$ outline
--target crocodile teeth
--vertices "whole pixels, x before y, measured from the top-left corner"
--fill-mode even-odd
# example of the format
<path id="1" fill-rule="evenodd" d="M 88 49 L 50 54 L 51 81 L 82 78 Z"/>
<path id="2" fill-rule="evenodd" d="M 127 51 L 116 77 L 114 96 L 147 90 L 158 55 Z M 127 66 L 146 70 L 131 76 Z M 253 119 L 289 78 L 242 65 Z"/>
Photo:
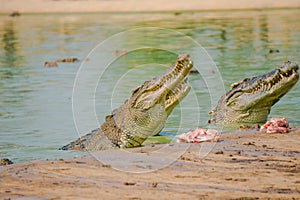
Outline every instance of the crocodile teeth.
<path id="1" fill-rule="evenodd" d="M 269 81 L 268 88 L 269 90 L 272 86 L 272 85 Z"/>

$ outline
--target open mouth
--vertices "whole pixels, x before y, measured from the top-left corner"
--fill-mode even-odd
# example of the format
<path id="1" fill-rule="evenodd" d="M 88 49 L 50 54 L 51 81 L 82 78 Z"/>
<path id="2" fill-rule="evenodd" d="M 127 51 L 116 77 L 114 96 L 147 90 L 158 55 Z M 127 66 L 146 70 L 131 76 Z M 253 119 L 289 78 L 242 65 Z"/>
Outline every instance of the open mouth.
<path id="1" fill-rule="evenodd" d="M 166 109 L 172 105 L 176 102 L 181 100 L 182 98 L 186 96 L 190 89 L 190 87 L 187 83 L 187 78 L 184 78 L 178 86 L 168 92 L 165 99 L 165 105 Z"/>
<path id="2" fill-rule="evenodd" d="M 252 94 L 256 94 L 260 95 L 255 97 L 258 97 L 262 95 L 264 96 L 268 94 L 274 96 L 279 96 L 286 93 L 298 80 L 299 78 L 298 70 L 299 68 L 297 64 L 292 62 L 288 61 L 281 66 L 274 70 L 264 75 L 259 76 L 251 78 L 247 78 L 240 82 L 232 84 L 231 89 L 227 94 L 226 92 L 227 100 L 227 105 L 229 105 L 242 95 Z"/>
<path id="3" fill-rule="evenodd" d="M 288 62 L 284 65 L 269 73 L 260 77 L 256 80 L 257 84 L 253 87 L 252 87 L 244 92 L 253 93 L 260 90 L 263 91 L 270 91 L 280 87 L 281 89 L 283 84 L 288 84 L 292 82 L 293 83 L 297 81 L 299 77 L 298 70 L 298 66 L 299 65 Z"/>
<path id="4" fill-rule="evenodd" d="M 148 109 L 152 108 L 155 104 L 159 104 L 164 107 L 164 110 L 170 113 L 172 110 L 179 102 L 182 99 L 186 96 L 190 89 L 190 87 L 187 82 L 187 76 L 193 66 L 193 63 L 188 54 L 183 54 L 178 56 L 175 64 L 166 72 L 160 76 L 156 77 L 149 81 L 147 81 L 143 84 L 132 90 L 132 95 L 137 95 L 133 103 L 135 108 L 144 109 Z"/>
<path id="5" fill-rule="evenodd" d="M 238 83 L 235 83 L 230 87 L 238 89 L 240 86 L 240 91 L 248 93 L 254 93 L 258 91 L 262 91 L 263 92 L 273 90 L 280 87 L 284 84 L 294 83 L 298 81 L 299 76 L 298 71 L 299 68 L 297 64 L 288 61 L 278 68 L 264 75 L 256 77 L 244 79 L 243 81 Z"/>
<path id="6" fill-rule="evenodd" d="M 178 56 L 176 65 L 172 68 L 171 72 L 171 76 L 172 75 L 170 79 L 165 81 L 166 85 L 167 85 L 168 91 L 166 94 L 165 99 L 165 109 L 167 110 L 173 106 L 175 103 L 175 105 L 187 95 L 190 90 L 190 86 L 187 83 L 187 76 L 192 68 L 193 64 L 189 56 L 190 55 L 185 54 L 184 55 L 180 55 Z M 166 77 L 170 77 L 169 73 Z"/>

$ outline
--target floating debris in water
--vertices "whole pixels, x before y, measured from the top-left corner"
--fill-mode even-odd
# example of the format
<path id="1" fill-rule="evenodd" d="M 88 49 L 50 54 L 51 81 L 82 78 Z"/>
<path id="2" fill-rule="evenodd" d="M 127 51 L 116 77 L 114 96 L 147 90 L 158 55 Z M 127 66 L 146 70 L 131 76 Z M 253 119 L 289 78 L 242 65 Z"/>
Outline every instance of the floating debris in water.
<path id="1" fill-rule="evenodd" d="M 116 56 L 117 57 L 126 55 L 128 52 L 125 50 L 115 50 L 114 52 L 114 56 Z"/>
<path id="2" fill-rule="evenodd" d="M 277 49 L 271 49 L 270 48 L 269 53 L 278 53 L 281 52 Z"/>
<path id="3" fill-rule="evenodd" d="M 54 61 L 48 61 L 44 62 L 44 66 L 47 67 L 55 67 L 59 66 L 57 64 L 58 62 L 65 63 L 70 63 L 79 62 L 80 60 L 80 59 L 72 57 L 68 58 L 64 58 L 58 59 Z M 89 58 L 83 58 L 82 61 L 89 61 Z"/>
<path id="4" fill-rule="evenodd" d="M 65 62 L 70 63 L 77 62 L 81 61 L 77 58 L 64 58 L 56 60 L 56 62 Z"/>
<path id="5" fill-rule="evenodd" d="M 174 12 L 174 15 L 177 16 L 183 14 L 180 12 Z"/>
<path id="6" fill-rule="evenodd" d="M 21 15 L 20 12 L 16 11 L 15 11 L 10 14 L 8 15 L 11 17 L 17 17 Z"/>
<path id="7" fill-rule="evenodd" d="M 57 67 L 58 66 L 56 61 L 46 61 L 45 63 L 44 61 L 44 66 L 47 67 Z"/>

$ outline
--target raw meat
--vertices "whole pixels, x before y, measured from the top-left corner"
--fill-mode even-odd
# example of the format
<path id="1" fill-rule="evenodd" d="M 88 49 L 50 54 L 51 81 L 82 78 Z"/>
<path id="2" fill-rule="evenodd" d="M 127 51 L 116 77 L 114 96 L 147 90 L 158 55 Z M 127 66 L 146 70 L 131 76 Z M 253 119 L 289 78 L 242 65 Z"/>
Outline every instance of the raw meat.
<path id="1" fill-rule="evenodd" d="M 289 131 L 289 125 L 285 118 L 271 118 L 266 124 L 261 127 L 262 132 L 263 131 L 266 131 L 268 133 L 288 133 Z"/>
<path id="2" fill-rule="evenodd" d="M 209 129 L 207 130 L 200 128 L 199 129 L 191 130 L 186 133 L 181 134 L 176 136 L 178 144 L 179 143 L 185 143 L 183 142 L 192 143 L 197 143 L 209 141 L 213 142 L 217 142 L 220 138 L 220 133 L 217 131 L 213 129 Z"/>

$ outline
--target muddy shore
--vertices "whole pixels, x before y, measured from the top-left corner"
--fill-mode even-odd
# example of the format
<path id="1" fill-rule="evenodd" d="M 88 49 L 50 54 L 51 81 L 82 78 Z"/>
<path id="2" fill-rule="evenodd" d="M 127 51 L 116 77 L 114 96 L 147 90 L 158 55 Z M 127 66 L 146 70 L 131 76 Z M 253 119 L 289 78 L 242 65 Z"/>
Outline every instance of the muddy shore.
<path id="1" fill-rule="evenodd" d="M 115 199 L 119 198 L 126 199 L 238 199 L 300 199 L 300 182 L 299 178 L 300 168 L 300 153 L 299 149 L 300 127 L 296 127 L 292 132 L 285 134 L 271 134 L 247 132 L 223 134 L 220 142 L 216 143 L 190 144 L 174 144 L 168 145 L 173 152 L 185 150 L 185 152 L 172 162 L 172 154 L 159 155 L 161 162 L 167 163 L 164 167 L 159 166 L 160 161 L 148 162 L 146 158 L 152 153 L 167 146 L 165 145 L 158 145 L 126 150 L 126 156 L 122 150 L 112 150 L 67 160 L 60 159 L 58 160 L 40 161 L 4 166 L 0 167 L 1 186 L 0 191 L 0 199 L 100 199 Z M 103 163 L 94 157 L 105 159 L 110 157 L 113 162 Z M 131 155 L 140 159 L 127 162 Z M 132 170 L 139 173 L 124 172 Z"/>

